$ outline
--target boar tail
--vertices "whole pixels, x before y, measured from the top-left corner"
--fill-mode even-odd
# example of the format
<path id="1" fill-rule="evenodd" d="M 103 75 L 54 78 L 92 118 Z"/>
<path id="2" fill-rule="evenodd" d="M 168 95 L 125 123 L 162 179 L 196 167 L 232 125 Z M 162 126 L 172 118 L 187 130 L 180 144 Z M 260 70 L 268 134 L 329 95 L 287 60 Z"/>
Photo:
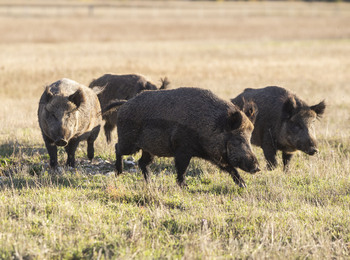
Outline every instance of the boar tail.
<path id="1" fill-rule="evenodd" d="M 127 100 L 124 100 L 117 99 L 113 100 L 107 105 L 102 109 L 101 114 L 104 115 L 111 112 L 115 111 L 121 106 L 127 102 Z"/>
<path id="2" fill-rule="evenodd" d="M 161 85 L 159 89 L 166 89 L 167 87 L 170 83 L 170 82 L 167 77 L 163 77 L 165 78 L 161 78 L 160 80 L 162 84 Z"/>

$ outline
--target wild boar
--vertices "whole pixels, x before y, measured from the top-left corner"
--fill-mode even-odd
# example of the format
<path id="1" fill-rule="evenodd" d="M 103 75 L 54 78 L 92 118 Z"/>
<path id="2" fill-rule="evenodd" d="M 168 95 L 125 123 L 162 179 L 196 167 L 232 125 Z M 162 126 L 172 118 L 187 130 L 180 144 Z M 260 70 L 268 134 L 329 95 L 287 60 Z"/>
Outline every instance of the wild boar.
<path id="1" fill-rule="evenodd" d="M 314 155 L 318 151 L 316 140 L 311 130 L 312 125 L 314 121 L 322 116 L 325 110 L 326 106 L 324 101 L 312 106 L 308 106 L 305 102 L 289 91 L 283 88 L 274 86 L 258 89 L 253 89 L 249 88 L 235 98 L 230 101 L 242 108 L 244 100 L 252 101 L 258 106 L 258 113 L 254 125 L 254 129 L 251 140 L 252 144 L 256 145 L 262 148 L 266 159 L 268 169 L 273 170 L 277 165 L 276 154 L 278 150 L 282 151 L 282 158 L 285 171 L 288 169 L 288 165 L 295 151 L 300 150 L 310 155 Z"/>
<path id="2" fill-rule="evenodd" d="M 119 75 L 105 74 L 99 78 L 92 81 L 89 85 L 90 89 L 96 86 L 103 86 L 104 88 L 98 96 L 101 106 L 102 107 L 106 106 L 111 100 L 118 99 L 123 100 L 127 100 L 135 96 L 139 93 L 145 90 L 158 90 L 157 86 L 150 82 L 144 77 L 140 75 L 133 74 L 123 75 Z M 108 144 L 111 140 L 111 133 L 115 127 L 116 119 L 116 112 L 106 114 L 102 116 L 105 121 L 104 130 Z M 165 89 L 170 83 L 166 77 L 163 79 L 161 79 L 161 85 L 159 89 Z"/>
<path id="3" fill-rule="evenodd" d="M 94 149 L 93 145 L 98 135 L 102 121 L 100 104 L 96 94 L 93 90 L 74 81 L 69 79 L 64 78 L 47 86 L 40 99 L 38 111 L 38 119 L 44 141 L 50 157 L 50 167 L 57 167 L 57 146 L 64 146 L 67 154 L 67 166 L 75 167 L 75 151 L 80 141 L 87 140 L 87 154 L 89 159 L 92 160 L 94 156 Z"/>
<path id="4" fill-rule="evenodd" d="M 253 129 L 253 125 L 244 113 L 236 106 L 219 98 L 209 91 L 197 88 L 180 88 L 171 90 L 144 91 L 125 103 L 121 101 L 112 102 L 104 111 L 120 106 L 117 111 L 117 122 L 118 142 L 115 146 L 116 154 L 116 174 L 122 173 L 122 156 L 136 153 L 141 149 L 142 155 L 138 163 L 143 173 L 145 180 L 148 181 L 149 177 L 147 166 L 151 163 L 154 156 L 167 157 L 174 157 L 177 174 L 177 183 L 181 186 L 185 186 L 185 172 L 192 157 L 199 157 L 211 162 L 229 173 L 236 184 L 242 187 L 246 186 L 244 181 L 240 176 L 236 168 L 237 167 L 247 172 L 254 173 L 260 171 L 257 159 L 251 149 L 250 139 Z"/>

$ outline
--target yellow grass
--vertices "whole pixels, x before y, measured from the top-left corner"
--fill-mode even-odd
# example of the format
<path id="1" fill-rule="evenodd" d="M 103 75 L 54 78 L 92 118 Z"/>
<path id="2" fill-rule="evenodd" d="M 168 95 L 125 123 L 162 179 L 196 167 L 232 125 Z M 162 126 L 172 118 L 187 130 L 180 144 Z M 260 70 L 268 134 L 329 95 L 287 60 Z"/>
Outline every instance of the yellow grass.
<path id="1" fill-rule="evenodd" d="M 41 143 L 36 113 L 39 98 L 45 86 L 63 77 L 70 78 L 87 85 L 93 79 L 105 73 L 140 73 L 159 84 L 159 77 L 168 76 L 172 88 L 183 86 L 193 86 L 210 89 L 224 99 L 233 98 L 245 88 L 250 87 L 257 88 L 269 85 L 278 85 L 290 89 L 311 104 L 325 99 L 327 104 L 326 115 L 317 125 L 317 133 L 320 139 L 337 138 L 345 141 L 349 135 L 350 88 L 350 4 L 331 3 L 270 2 L 245 3 L 239 2 L 176 2 L 172 1 L 140 2 L 135 1 L 107 2 L 78 2 L 74 1 L 62 2 L 51 1 L 45 2 L 30 1 L 33 7 L 7 6 L 5 2 L 0 2 L 0 95 L 2 103 L 0 110 L 0 141 L 31 139 L 36 143 Z M 88 5 L 96 5 L 92 16 L 88 11 Z M 68 4 L 80 6 L 71 9 Z M 104 138 L 99 138 L 104 147 Z"/>
<path id="2" fill-rule="evenodd" d="M 64 77 L 70 78 L 86 85 L 93 79 L 105 73 L 125 74 L 130 73 L 142 74 L 158 85 L 160 77 L 168 76 L 172 88 L 183 86 L 194 86 L 209 89 L 224 99 L 233 98 L 247 87 L 256 88 L 272 85 L 282 86 L 293 91 L 310 104 L 314 104 L 325 98 L 328 107 L 323 119 L 316 123 L 315 131 L 320 142 L 321 157 L 297 157 L 308 166 L 297 170 L 297 174 L 302 174 L 304 168 L 317 170 L 305 174 L 311 178 L 311 174 L 327 175 L 328 165 L 340 161 L 344 168 L 338 171 L 349 175 L 350 112 L 350 4 L 339 3 L 267 2 L 231 2 L 119 1 L 104 2 L 98 1 L 74 1 L 58 2 L 66 6 L 57 8 L 57 1 L 29 1 L 34 7 L 22 7 L 20 1 L 15 2 L 15 6 L 4 5 L 12 2 L 0 1 L 0 145 L 23 144 L 44 148 L 37 120 L 38 102 L 44 86 Z M 113 162 L 113 145 L 107 145 L 102 133 L 97 140 L 96 154 L 107 153 Z M 276 184 L 282 179 L 275 180 L 274 173 L 262 172 L 271 178 L 265 185 Z M 255 194 L 244 193 L 245 199 L 256 202 Z M 349 245 L 341 244 L 341 250 L 349 250 Z M 260 150 L 256 148 L 262 165 L 264 165 Z M 300 236 L 300 244 L 312 234 L 305 237 Z M 88 5 L 96 5 L 91 14 Z M 273 233 L 273 223 L 266 228 Z M 234 246 L 237 241 L 232 240 L 230 246 Z M 307 252 L 300 255 L 307 257 Z"/>

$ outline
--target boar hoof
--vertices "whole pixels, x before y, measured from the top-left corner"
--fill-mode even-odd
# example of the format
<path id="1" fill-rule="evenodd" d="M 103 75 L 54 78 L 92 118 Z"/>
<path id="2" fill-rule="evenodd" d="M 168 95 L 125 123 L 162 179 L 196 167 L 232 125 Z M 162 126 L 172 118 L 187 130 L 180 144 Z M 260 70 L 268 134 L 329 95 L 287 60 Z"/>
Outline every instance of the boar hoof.
<path id="1" fill-rule="evenodd" d="M 115 171 L 113 172 L 115 177 L 118 177 L 121 173 L 117 171 Z"/>
<path id="2" fill-rule="evenodd" d="M 288 173 L 289 171 L 289 165 L 286 165 L 283 167 L 283 171 L 284 173 Z"/>
<path id="3" fill-rule="evenodd" d="M 236 183 L 240 188 L 247 188 L 247 187 L 246 183 L 242 180 L 241 180 Z"/>
<path id="4" fill-rule="evenodd" d="M 273 164 L 268 163 L 266 167 L 268 171 L 271 171 L 275 169 L 276 167 L 276 165 L 271 165 Z"/>
<path id="5" fill-rule="evenodd" d="M 177 182 L 180 187 L 183 188 L 187 188 L 188 186 L 188 184 L 184 181 L 180 182 Z"/>

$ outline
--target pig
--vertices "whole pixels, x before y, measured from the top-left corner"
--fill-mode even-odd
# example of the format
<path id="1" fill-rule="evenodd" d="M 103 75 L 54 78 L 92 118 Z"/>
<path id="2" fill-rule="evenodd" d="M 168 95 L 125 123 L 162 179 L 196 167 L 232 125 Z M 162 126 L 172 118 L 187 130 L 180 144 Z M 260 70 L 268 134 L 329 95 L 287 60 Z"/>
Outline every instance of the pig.
<path id="1" fill-rule="evenodd" d="M 115 146 L 116 154 L 116 174 L 122 173 L 122 156 L 133 154 L 142 149 L 142 155 L 138 163 L 146 181 L 150 180 L 147 167 L 152 161 L 154 156 L 167 157 L 174 157 L 177 174 L 177 182 L 181 187 L 186 186 L 185 179 L 185 172 L 192 157 L 197 157 L 209 161 L 230 174 L 234 182 L 241 187 L 247 187 L 236 168 L 252 173 L 260 171 L 257 159 L 251 149 L 250 139 L 254 126 L 244 113 L 236 106 L 219 98 L 210 91 L 198 88 L 180 88 L 169 90 L 144 91 L 128 101 L 114 101 L 102 110 L 106 113 L 117 106 L 117 122 L 118 142 Z"/>
<path id="2" fill-rule="evenodd" d="M 67 154 L 67 160 L 66 164 L 71 167 L 75 167 L 75 152 L 80 141 L 87 140 L 87 154 L 89 159 L 92 160 L 94 156 L 94 142 L 98 135 L 102 121 L 100 104 L 97 95 L 93 90 L 70 79 L 63 78 L 46 87 L 40 99 L 38 111 L 38 118 L 39 124 L 42 134 L 50 159 L 50 166 L 54 169 L 57 165 L 57 146 L 64 147 Z"/>
<path id="3" fill-rule="evenodd" d="M 150 82 L 143 76 L 134 74 L 120 75 L 105 74 L 99 78 L 92 81 L 89 85 L 90 89 L 97 86 L 103 86 L 104 90 L 98 95 L 99 100 L 102 107 L 106 106 L 110 101 L 116 99 L 127 100 L 135 96 L 144 90 L 158 90 L 157 86 Z M 116 118 L 116 114 L 117 113 L 114 112 L 103 115 L 103 120 L 105 120 L 104 130 L 107 141 L 107 143 L 111 143 L 111 133 L 115 127 Z M 161 79 L 161 85 L 159 89 L 165 89 L 170 83 L 166 77 L 163 79 Z"/>
<path id="4" fill-rule="evenodd" d="M 282 151 L 282 158 L 285 172 L 288 170 L 288 166 L 293 155 L 298 149 L 309 155 L 313 155 L 318 152 L 316 139 L 311 130 L 314 121 L 322 117 L 324 113 L 326 106 L 324 101 L 310 107 L 302 100 L 294 94 L 284 88 L 275 86 L 271 86 L 260 89 L 254 89 L 248 88 L 231 101 L 239 107 L 242 107 L 244 100 L 252 101 L 257 105 L 258 113 L 254 125 L 254 130 L 252 134 L 251 143 L 262 148 L 267 164 L 269 170 L 276 168 L 277 164 L 276 155 L 277 151 Z"/>

